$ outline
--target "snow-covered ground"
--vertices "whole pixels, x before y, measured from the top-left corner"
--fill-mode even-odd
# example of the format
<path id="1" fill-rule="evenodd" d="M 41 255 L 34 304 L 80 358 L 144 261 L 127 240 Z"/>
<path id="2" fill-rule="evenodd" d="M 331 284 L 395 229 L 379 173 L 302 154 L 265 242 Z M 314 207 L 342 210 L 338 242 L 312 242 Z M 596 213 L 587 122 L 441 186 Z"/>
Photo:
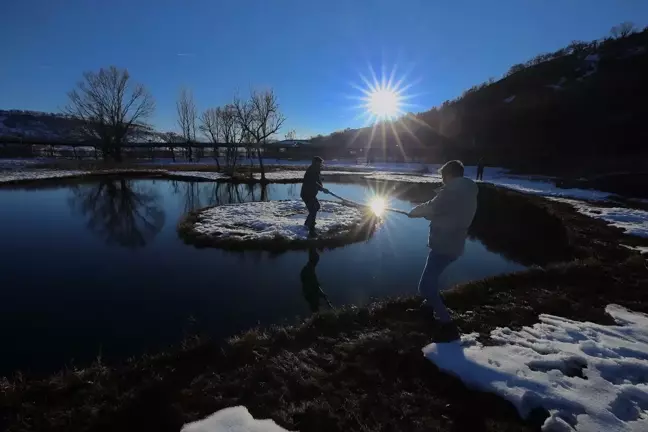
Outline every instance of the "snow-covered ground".
<path id="1" fill-rule="evenodd" d="M 204 419 L 184 425 L 180 432 L 289 432 L 280 427 L 272 420 L 256 420 L 244 406 L 238 406 L 220 410 Z"/>
<path id="2" fill-rule="evenodd" d="M 177 175 L 181 176 L 207 180 L 225 180 L 229 178 L 227 174 L 215 172 L 191 171 L 170 171 L 162 170 L 160 171 L 172 175 Z"/>
<path id="3" fill-rule="evenodd" d="M 92 173 L 87 171 L 67 170 L 11 170 L 9 171 L 0 171 L 0 183 L 15 181 L 44 179 L 73 177 Z"/>
<path id="4" fill-rule="evenodd" d="M 540 315 L 540 323 L 515 331 L 502 327 L 492 331 L 491 336 L 499 345 L 483 347 L 476 339 L 477 334 L 464 335 L 460 341 L 430 344 L 423 349 L 424 355 L 441 369 L 459 377 L 467 386 L 496 394 L 508 400 L 515 406 L 522 417 L 527 417 L 534 408 L 544 408 L 551 414 L 542 427 L 546 431 L 648 431 L 648 316 L 628 310 L 618 305 L 608 305 L 606 310 L 618 324 L 609 326 L 571 320 L 551 315 Z"/>
<path id="5" fill-rule="evenodd" d="M 239 204 L 217 206 L 202 211 L 192 229 L 196 234 L 218 240 L 231 240 L 244 242 L 253 241 L 266 241 L 280 239 L 291 241 L 308 240 L 308 230 L 303 225 L 308 212 L 302 201 L 287 200 L 285 201 L 251 202 Z M 321 201 L 321 208 L 317 216 L 317 227 L 320 237 L 339 235 L 343 236 L 363 222 L 364 215 L 361 210 L 335 202 L 327 201 Z"/>
<path id="6" fill-rule="evenodd" d="M 573 188 L 565 189 L 557 187 L 550 177 L 546 177 L 538 176 L 528 177 L 517 175 L 511 175 L 501 168 L 493 168 L 489 170 L 487 167 L 482 181 L 522 192 L 549 197 L 556 197 L 605 201 L 610 197 L 609 193 L 594 190 Z M 466 171 L 469 172 L 468 168 L 474 167 L 467 167 Z"/>
<path id="7" fill-rule="evenodd" d="M 577 200 L 560 198 L 553 198 L 554 200 L 567 203 L 573 206 L 579 212 L 590 217 L 599 218 L 608 222 L 612 225 L 623 229 L 629 234 L 644 237 L 648 237 L 648 211 L 622 207 L 605 207 Z"/>
<path id="8" fill-rule="evenodd" d="M 275 171 L 266 173 L 266 179 L 273 181 L 300 181 L 303 179 L 305 171 L 303 170 L 288 170 L 286 171 Z M 337 176 L 342 175 L 351 175 L 362 176 L 363 173 L 344 171 L 325 170 L 320 173 L 326 180 L 326 176 L 335 175 Z M 258 179 L 262 178 L 260 173 L 254 173 L 254 178 Z"/>
<path id="9" fill-rule="evenodd" d="M 441 183 L 441 176 L 438 174 L 414 175 L 402 174 L 386 172 L 378 172 L 370 174 L 363 176 L 367 179 L 393 181 L 411 183 Z"/>

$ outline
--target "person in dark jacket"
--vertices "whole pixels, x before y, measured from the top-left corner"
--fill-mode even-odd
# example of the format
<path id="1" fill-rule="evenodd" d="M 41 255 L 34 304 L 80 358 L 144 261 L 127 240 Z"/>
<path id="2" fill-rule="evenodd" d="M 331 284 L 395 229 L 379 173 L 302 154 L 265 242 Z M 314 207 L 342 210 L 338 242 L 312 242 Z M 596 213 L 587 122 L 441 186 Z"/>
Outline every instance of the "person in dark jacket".
<path id="1" fill-rule="evenodd" d="M 476 180 L 482 180 L 485 166 L 483 158 L 480 158 L 477 165 L 477 171 Z"/>
<path id="2" fill-rule="evenodd" d="M 330 192 L 322 186 L 321 170 L 323 159 L 317 156 L 313 158 L 312 164 L 307 169 L 304 176 L 300 195 L 306 206 L 309 213 L 304 224 L 309 230 L 311 234 L 315 234 L 316 215 L 320 208 L 320 204 L 317 198 L 318 191 L 326 193 Z"/>

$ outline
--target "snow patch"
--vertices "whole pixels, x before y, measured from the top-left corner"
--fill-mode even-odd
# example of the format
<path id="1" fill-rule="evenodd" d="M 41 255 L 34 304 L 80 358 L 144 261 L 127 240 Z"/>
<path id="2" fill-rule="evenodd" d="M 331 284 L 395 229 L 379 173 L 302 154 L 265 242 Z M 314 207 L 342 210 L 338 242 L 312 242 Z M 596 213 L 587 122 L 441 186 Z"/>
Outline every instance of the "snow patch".
<path id="1" fill-rule="evenodd" d="M 623 229 L 629 234 L 642 237 L 648 237 L 648 211 L 636 209 L 620 207 L 603 207 L 580 201 L 565 199 L 556 199 L 559 201 L 567 203 L 571 205 L 580 213 L 590 217 L 598 218 L 604 220 L 612 225 Z"/>
<path id="2" fill-rule="evenodd" d="M 577 78 L 578 81 L 583 81 L 583 79 L 592 75 L 597 72 L 598 68 L 598 63 L 600 60 L 600 54 L 590 54 L 584 58 L 585 63 L 585 67 L 586 71 L 581 77 Z"/>
<path id="3" fill-rule="evenodd" d="M 169 175 L 179 175 L 183 177 L 190 177 L 199 179 L 212 180 L 225 180 L 231 177 L 223 173 L 215 172 L 189 171 L 162 171 Z"/>
<path id="4" fill-rule="evenodd" d="M 441 183 L 441 177 L 439 174 L 419 175 L 411 175 L 391 173 L 372 173 L 374 174 L 365 175 L 364 178 L 371 180 L 379 180 L 400 182 L 409 183 L 417 183 L 421 184 L 434 183 Z"/>
<path id="5" fill-rule="evenodd" d="M 609 193 L 594 190 L 578 189 L 577 188 L 563 189 L 559 188 L 549 181 L 524 179 L 519 177 L 511 177 L 504 176 L 492 179 L 488 179 L 488 182 L 522 192 L 549 197 L 555 197 L 572 198 L 603 201 L 608 199 L 610 195 Z"/>
<path id="6" fill-rule="evenodd" d="M 514 95 L 510 96 L 503 100 L 504 103 L 509 103 L 515 100 L 516 96 L 517 95 Z"/>
<path id="7" fill-rule="evenodd" d="M 301 171 L 295 170 L 289 170 L 287 171 L 283 171 L 267 172 L 265 175 L 266 179 L 273 181 L 302 181 L 306 170 Z M 363 175 L 364 173 L 353 172 L 343 171 L 322 171 L 321 174 L 324 178 L 328 175 Z M 255 173 L 254 176 L 255 179 L 261 179 L 261 173 Z"/>
<path id="8" fill-rule="evenodd" d="M 291 241 L 308 239 L 308 231 L 303 224 L 308 212 L 303 202 L 294 200 L 284 201 L 252 202 L 238 204 L 217 206 L 201 211 L 192 229 L 196 234 L 216 240 L 257 241 L 264 241 L 282 239 Z M 364 212 L 360 209 L 329 201 L 321 201 L 321 208 L 317 216 L 317 227 L 320 237 L 344 235 L 364 222 Z"/>
<path id="9" fill-rule="evenodd" d="M 590 54 L 586 56 L 584 60 L 587 62 L 591 62 L 595 63 L 600 61 L 600 55 L 598 54 Z"/>
<path id="10" fill-rule="evenodd" d="M 544 431 L 648 431 L 648 315 L 631 311 L 617 305 L 607 305 L 606 310 L 616 321 L 618 325 L 607 326 L 542 314 L 538 324 L 515 331 L 508 328 L 497 328 L 491 332 L 491 337 L 501 345 L 484 346 L 476 341 L 476 334 L 464 335 L 461 340 L 449 343 L 433 343 L 423 348 L 424 355 L 441 369 L 458 376 L 467 386 L 497 394 L 512 403 L 522 417 L 527 417 L 534 408 L 544 408 L 551 414 L 542 427 Z"/>
<path id="11" fill-rule="evenodd" d="M 289 432 L 280 427 L 272 420 L 256 420 L 245 407 L 240 406 L 223 409 L 201 420 L 184 425 L 180 432 Z"/>
<path id="12" fill-rule="evenodd" d="M 73 177 L 82 175 L 91 174 L 91 172 L 87 171 L 65 170 L 17 170 L 11 171 L 0 172 L 0 183 L 19 181 L 38 180 L 54 178 L 62 178 Z"/>
<path id="13" fill-rule="evenodd" d="M 563 75 L 563 78 L 562 76 L 557 84 L 552 84 L 546 85 L 546 87 L 551 88 L 558 91 L 562 91 L 563 90 L 563 86 L 567 81 L 567 80 Z"/>

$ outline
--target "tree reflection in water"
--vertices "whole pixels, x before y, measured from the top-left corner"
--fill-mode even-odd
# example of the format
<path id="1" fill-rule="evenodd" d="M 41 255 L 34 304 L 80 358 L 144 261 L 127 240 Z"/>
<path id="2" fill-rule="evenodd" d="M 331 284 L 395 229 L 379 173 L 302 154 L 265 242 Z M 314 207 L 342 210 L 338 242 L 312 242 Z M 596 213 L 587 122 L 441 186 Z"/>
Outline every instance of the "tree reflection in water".
<path id="1" fill-rule="evenodd" d="M 69 200 L 70 207 L 84 216 L 87 220 L 87 228 L 96 235 L 104 239 L 107 244 L 114 244 L 133 249 L 145 246 L 149 242 L 158 234 L 164 225 L 165 213 L 160 207 L 161 197 L 155 190 L 135 181 L 122 179 L 103 179 L 97 184 L 76 186 L 72 191 L 72 195 Z"/>
<path id="2" fill-rule="evenodd" d="M 268 189 L 266 185 L 259 185 L 226 183 L 218 182 L 209 183 L 203 182 L 179 181 L 172 181 L 172 189 L 174 194 L 180 197 L 183 207 L 185 213 L 202 208 L 210 206 L 240 203 L 254 201 L 268 201 Z"/>

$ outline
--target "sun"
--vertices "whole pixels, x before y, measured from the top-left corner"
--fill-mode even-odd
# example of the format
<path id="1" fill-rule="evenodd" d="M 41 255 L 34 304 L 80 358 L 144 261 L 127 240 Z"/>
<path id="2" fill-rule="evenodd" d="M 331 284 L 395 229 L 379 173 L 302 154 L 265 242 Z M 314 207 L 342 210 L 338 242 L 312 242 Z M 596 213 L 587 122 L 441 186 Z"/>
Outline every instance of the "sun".
<path id="1" fill-rule="evenodd" d="M 412 81 L 408 79 L 408 72 L 399 75 L 397 68 L 395 64 L 389 74 L 383 64 L 381 76 L 377 75 L 374 69 L 369 65 L 369 76 L 359 73 L 361 83 L 351 82 L 350 84 L 358 93 L 346 95 L 350 98 L 360 102 L 351 108 L 359 110 L 355 119 L 363 119 L 366 126 L 396 122 L 400 117 L 404 116 L 418 106 L 411 102 L 417 96 L 408 92 L 419 80 Z"/>
<path id="2" fill-rule="evenodd" d="M 386 202 L 384 198 L 378 197 L 374 197 L 370 202 L 369 206 L 376 216 L 380 216 L 385 212 L 386 206 Z"/>
<path id="3" fill-rule="evenodd" d="M 381 87 L 375 88 L 367 95 L 367 109 L 371 114 L 380 119 L 392 119 L 399 115 L 401 111 L 401 96 L 397 90 L 386 87 Z"/>

